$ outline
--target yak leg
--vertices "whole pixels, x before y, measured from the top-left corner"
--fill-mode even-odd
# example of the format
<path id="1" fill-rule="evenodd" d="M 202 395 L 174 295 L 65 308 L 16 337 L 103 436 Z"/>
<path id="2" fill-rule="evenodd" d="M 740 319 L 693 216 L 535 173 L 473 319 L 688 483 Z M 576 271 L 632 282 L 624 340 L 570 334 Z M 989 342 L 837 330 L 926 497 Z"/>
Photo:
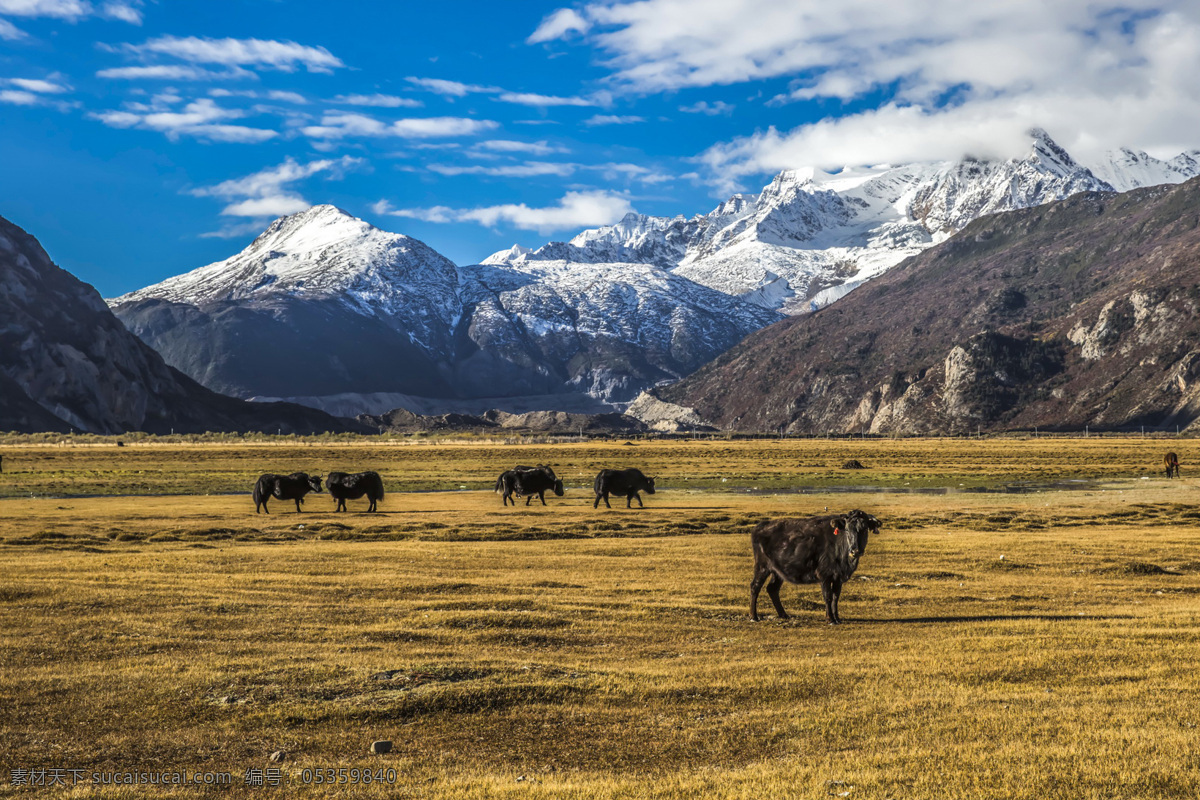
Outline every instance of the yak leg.
<path id="1" fill-rule="evenodd" d="M 513 504 L 515 507 L 515 500 L 512 499 L 510 491 L 506 489 L 503 495 L 503 503 L 506 508 L 511 499 Z"/>
<path id="2" fill-rule="evenodd" d="M 544 491 L 539 491 L 538 494 L 540 500 L 542 505 L 545 506 L 546 504 L 545 500 Z"/>
<path id="3" fill-rule="evenodd" d="M 771 600 L 780 619 L 788 619 L 789 616 L 782 606 L 780 599 L 780 590 L 783 584 L 783 580 L 777 574 L 772 574 L 771 578 L 766 587 L 768 595 Z"/>
<path id="4" fill-rule="evenodd" d="M 840 594 L 840 584 L 828 580 L 822 582 L 822 590 L 826 608 L 827 621 L 831 624 L 840 624 L 840 620 L 837 618 L 836 611 L 838 598 Z"/>
<path id="5" fill-rule="evenodd" d="M 632 499 L 637 499 L 639 503 L 639 508 L 644 508 L 644 505 L 638 492 L 634 492 Z"/>
<path id="6" fill-rule="evenodd" d="M 598 508 L 598 505 L 601 499 L 603 499 L 607 508 L 611 508 L 609 501 L 609 494 L 607 490 L 605 490 L 597 494 L 594 504 L 594 508 Z"/>
<path id="7" fill-rule="evenodd" d="M 269 511 L 265 498 L 261 503 L 261 507 L 263 512 L 269 515 Z M 256 503 L 256 514 L 259 513 L 259 505 L 260 504 Z"/>
<path id="8" fill-rule="evenodd" d="M 302 498 L 295 498 L 296 509 L 297 513 L 302 513 L 301 505 L 303 501 L 302 502 Z"/>
<path id="9" fill-rule="evenodd" d="M 377 508 L 377 501 L 374 497 L 370 497 L 369 501 L 368 513 L 376 512 Z"/>
<path id="10" fill-rule="evenodd" d="M 750 600 L 750 616 L 752 620 L 756 622 L 760 620 L 757 610 L 757 602 L 759 593 L 770 571 L 760 565 L 756 565 L 755 571 L 750 586 L 751 591 Z"/>

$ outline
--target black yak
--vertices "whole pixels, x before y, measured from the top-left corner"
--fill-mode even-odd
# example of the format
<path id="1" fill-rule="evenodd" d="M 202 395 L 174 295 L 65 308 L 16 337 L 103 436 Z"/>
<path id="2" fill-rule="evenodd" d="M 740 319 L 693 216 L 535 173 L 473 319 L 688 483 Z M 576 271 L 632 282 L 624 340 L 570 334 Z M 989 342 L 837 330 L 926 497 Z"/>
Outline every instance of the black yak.
<path id="1" fill-rule="evenodd" d="M 536 467 L 518 466 L 506 471 L 499 476 L 495 485 L 495 492 L 503 494 L 503 502 L 506 506 L 510 501 L 516 505 L 513 495 L 526 497 L 527 507 L 535 494 L 546 505 L 544 497 L 546 491 L 553 491 L 556 496 L 564 496 L 563 481 L 557 477 L 551 467 L 540 464 Z"/>
<path id="2" fill-rule="evenodd" d="M 289 475 L 263 474 L 257 481 L 253 490 L 253 498 L 256 504 L 256 514 L 261 510 L 269 514 L 267 505 L 269 498 L 273 497 L 281 500 L 292 499 L 296 501 L 296 512 L 300 513 L 304 495 L 310 491 L 318 493 L 322 492 L 320 476 L 310 476 L 305 473 L 294 473 Z"/>
<path id="3" fill-rule="evenodd" d="M 343 512 L 347 510 L 346 499 L 359 499 L 365 495 L 369 501 L 368 513 L 377 511 L 377 502 L 384 498 L 384 489 L 382 480 L 378 473 L 373 471 L 360 472 L 362 473 L 349 474 L 342 472 L 330 472 L 325 478 L 326 488 L 336 502 L 335 512 Z"/>
<path id="4" fill-rule="evenodd" d="M 638 499 L 639 507 L 644 508 L 639 492 L 644 491 L 648 494 L 655 494 L 655 478 L 645 476 L 639 469 L 631 468 L 622 470 L 603 469 L 597 476 L 594 482 L 595 501 L 592 507 L 597 508 L 601 498 L 610 509 L 609 495 L 627 497 L 627 508 L 631 508 L 632 499 Z"/>
<path id="5" fill-rule="evenodd" d="M 750 617 L 758 622 L 757 599 L 764 582 L 770 577 L 767 592 L 780 618 L 788 618 L 779 599 L 779 591 L 784 581 L 797 584 L 821 583 L 829 624 L 841 624 L 838 606 L 842 585 L 852 576 L 865 549 L 870 532 L 879 532 L 880 520 L 856 509 L 845 516 L 823 516 L 800 519 L 793 518 L 773 520 L 761 523 L 752 531 L 751 540 L 754 557 L 754 571 L 751 583 Z"/>

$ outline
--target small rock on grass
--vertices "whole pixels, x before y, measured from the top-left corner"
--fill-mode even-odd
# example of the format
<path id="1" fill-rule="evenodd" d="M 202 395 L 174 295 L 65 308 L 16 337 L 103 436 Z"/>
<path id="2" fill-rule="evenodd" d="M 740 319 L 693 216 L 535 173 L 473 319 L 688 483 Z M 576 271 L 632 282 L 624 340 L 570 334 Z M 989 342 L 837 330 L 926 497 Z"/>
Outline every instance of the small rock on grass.
<path id="1" fill-rule="evenodd" d="M 287 755 L 285 751 L 280 750 L 274 752 L 270 754 L 269 759 L 272 762 L 277 763 L 285 761 Z"/>
<path id="2" fill-rule="evenodd" d="M 389 753 L 392 749 L 393 744 L 392 741 L 386 740 L 379 740 L 372 743 L 370 747 L 370 753 L 379 755 Z"/>

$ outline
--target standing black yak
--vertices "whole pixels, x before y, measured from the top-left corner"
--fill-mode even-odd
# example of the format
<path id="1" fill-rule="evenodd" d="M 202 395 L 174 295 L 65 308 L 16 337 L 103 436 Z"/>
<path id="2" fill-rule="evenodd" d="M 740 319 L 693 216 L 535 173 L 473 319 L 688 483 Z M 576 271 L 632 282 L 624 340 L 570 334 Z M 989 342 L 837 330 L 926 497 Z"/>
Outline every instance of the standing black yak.
<path id="1" fill-rule="evenodd" d="M 754 568 L 751 586 L 750 615 L 753 621 L 758 621 L 757 601 L 759 592 L 768 577 L 767 592 L 780 618 L 788 618 L 779 599 L 779 591 L 784 581 L 792 583 L 821 583 L 829 624 L 841 624 L 838 606 L 842 586 L 853 574 L 866 548 L 869 533 L 880 529 L 879 519 L 856 509 L 845 516 L 824 516 L 799 519 L 794 518 L 773 520 L 759 524 L 751 534 Z"/>
<path id="2" fill-rule="evenodd" d="M 381 477 L 374 470 L 350 475 L 343 472 L 330 472 L 326 477 L 326 488 L 336 501 L 335 511 L 347 511 L 346 499 L 359 499 L 365 495 L 369 501 L 368 513 L 377 511 L 376 503 L 384 498 L 384 489 Z"/>
<path id="3" fill-rule="evenodd" d="M 299 472 L 284 476 L 275 474 L 264 474 L 257 480 L 253 492 L 253 498 L 256 504 L 256 514 L 261 510 L 269 514 L 267 505 L 269 498 L 273 497 L 282 500 L 295 499 L 297 513 L 300 513 L 304 495 L 310 492 L 322 493 L 321 477 Z"/>
<path id="4" fill-rule="evenodd" d="M 504 472 L 498 478 L 494 490 L 503 495 L 503 502 L 506 507 L 510 500 L 515 507 L 516 503 L 512 496 L 526 496 L 528 506 L 534 495 L 538 496 L 543 505 L 547 505 L 544 498 L 546 491 L 553 491 L 556 496 L 564 496 L 563 481 L 557 477 L 551 467 L 540 464 L 536 467 L 518 466 Z"/>
<path id="5" fill-rule="evenodd" d="M 594 482 L 595 499 L 593 508 L 597 508 L 601 498 L 610 509 L 609 494 L 616 496 L 627 496 L 627 508 L 631 508 L 632 499 L 638 499 L 639 507 L 645 508 L 639 492 L 644 491 L 648 494 L 655 494 L 655 478 L 645 476 L 639 469 L 631 468 L 622 470 L 603 469 L 597 476 Z"/>

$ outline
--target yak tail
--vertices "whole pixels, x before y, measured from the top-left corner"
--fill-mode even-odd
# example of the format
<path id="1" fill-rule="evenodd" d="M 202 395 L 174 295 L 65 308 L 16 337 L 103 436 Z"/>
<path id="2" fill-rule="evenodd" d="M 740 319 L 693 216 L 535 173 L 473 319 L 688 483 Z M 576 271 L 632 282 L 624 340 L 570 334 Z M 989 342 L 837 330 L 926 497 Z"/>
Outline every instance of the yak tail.
<path id="1" fill-rule="evenodd" d="M 371 499 L 374 501 L 382 501 L 385 495 L 383 481 L 377 476 L 376 476 Z"/>
<path id="2" fill-rule="evenodd" d="M 504 478 L 503 474 L 497 478 L 494 489 L 494 493 L 503 493 L 503 488 Z"/>
<path id="3" fill-rule="evenodd" d="M 257 480 L 252 493 L 252 497 L 256 505 L 257 506 L 263 503 L 266 497 L 269 493 L 264 485 L 265 481 L 261 478 Z"/>

